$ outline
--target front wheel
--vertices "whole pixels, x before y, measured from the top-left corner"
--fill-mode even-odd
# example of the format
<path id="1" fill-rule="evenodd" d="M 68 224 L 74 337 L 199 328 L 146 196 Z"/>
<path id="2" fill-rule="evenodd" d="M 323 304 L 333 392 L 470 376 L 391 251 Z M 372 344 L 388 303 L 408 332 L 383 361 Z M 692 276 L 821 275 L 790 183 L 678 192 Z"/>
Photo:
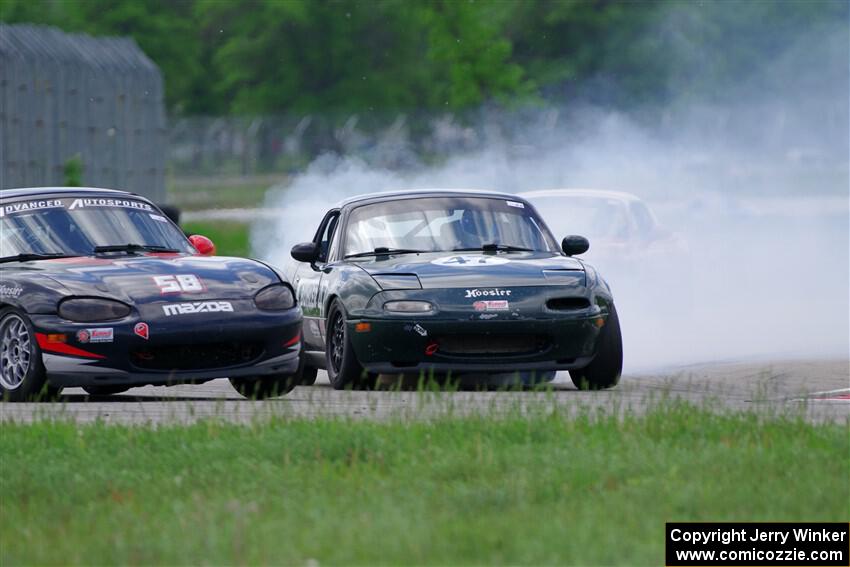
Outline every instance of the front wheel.
<path id="1" fill-rule="evenodd" d="M 611 303 L 608 317 L 598 339 L 597 354 L 589 365 L 583 368 L 575 370 L 570 370 L 570 376 L 573 383 L 579 390 L 599 390 L 613 387 L 618 384 L 622 371 L 623 357 L 621 332 L 616 307 Z"/>
<path id="2" fill-rule="evenodd" d="M 7 401 L 16 402 L 47 400 L 55 398 L 61 389 L 50 386 L 46 379 L 46 375 L 34 329 L 24 314 L 12 309 L 0 310 L 0 396 Z"/>
<path id="3" fill-rule="evenodd" d="M 293 375 L 275 375 L 273 376 L 237 378 L 229 378 L 231 384 L 236 391 L 246 398 L 256 400 L 260 400 L 275 397 L 282 396 L 290 392 L 297 384 L 297 377 Z"/>
<path id="4" fill-rule="evenodd" d="M 347 329 L 345 312 L 341 303 L 335 299 L 330 308 L 326 328 L 326 356 L 328 377 L 333 389 L 342 390 L 348 388 L 362 388 L 370 385 L 371 379 L 357 359 Z"/>

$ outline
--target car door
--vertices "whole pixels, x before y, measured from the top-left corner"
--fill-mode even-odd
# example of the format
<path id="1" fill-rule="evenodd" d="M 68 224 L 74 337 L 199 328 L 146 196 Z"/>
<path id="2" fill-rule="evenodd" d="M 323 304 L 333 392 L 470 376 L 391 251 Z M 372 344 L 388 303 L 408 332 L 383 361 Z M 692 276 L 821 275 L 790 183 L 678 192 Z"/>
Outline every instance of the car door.
<path id="1" fill-rule="evenodd" d="M 339 218 L 339 210 L 331 210 L 323 219 L 317 231 L 313 241 L 319 248 L 319 254 L 315 262 L 311 264 L 302 264 L 296 273 L 295 280 L 296 293 L 304 314 L 303 335 L 307 350 L 318 351 L 324 350 L 324 319 L 323 306 L 327 291 L 328 282 L 325 277 L 329 270 L 329 260 L 333 251 L 334 239 Z"/>

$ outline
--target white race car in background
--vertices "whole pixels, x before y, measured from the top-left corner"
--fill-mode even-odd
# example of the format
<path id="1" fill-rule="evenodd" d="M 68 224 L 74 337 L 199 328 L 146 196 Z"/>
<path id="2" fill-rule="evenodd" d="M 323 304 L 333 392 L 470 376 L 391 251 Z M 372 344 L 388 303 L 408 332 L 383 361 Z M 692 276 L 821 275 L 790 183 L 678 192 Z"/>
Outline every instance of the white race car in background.
<path id="1" fill-rule="evenodd" d="M 635 304 L 645 304 L 649 294 L 657 293 L 669 299 L 678 298 L 680 303 L 690 304 L 691 298 L 691 264 L 687 243 L 681 236 L 660 226 L 647 204 L 635 195 L 623 192 L 583 189 L 552 189 L 519 194 L 532 203 L 556 235 L 582 235 L 590 240 L 590 250 L 582 256 L 599 268 L 615 291 L 622 292 Z"/>

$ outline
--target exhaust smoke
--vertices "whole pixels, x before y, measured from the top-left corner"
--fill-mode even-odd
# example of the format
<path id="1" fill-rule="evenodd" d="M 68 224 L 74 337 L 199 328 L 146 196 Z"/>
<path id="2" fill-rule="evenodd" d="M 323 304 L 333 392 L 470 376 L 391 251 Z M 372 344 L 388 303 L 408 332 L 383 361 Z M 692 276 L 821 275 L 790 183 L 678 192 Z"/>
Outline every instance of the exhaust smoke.
<path id="1" fill-rule="evenodd" d="M 268 191 L 266 206 L 280 212 L 274 221 L 257 221 L 252 230 L 255 253 L 277 265 L 287 264 L 291 245 L 311 238 L 324 212 L 339 200 L 353 195 L 400 189 L 451 188 L 490 189 L 512 193 L 559 188 L 587 188 L 630 192 L 646 202 L 664 226 L 688 244 L 686 258 L 661 258 L 649 281 L 614 270 L 608 277 L 618 305 L 624 337 L 626 371 L 633 371 L 723 359 L 850 357 L 850 286 L 848 134 L 848 41 L 846 22 L 839 22 L 772 57 L 744 83 L 725 87 L 723 96 L 674 102 L 666 107 L 624 112 L 586 104 L 544 108 L 500 117 L 479 127 L 479 149 L 450 157 L 441 165 L 397 172 L 353 156 L 323 155 L 285 186 Z M 558 210 L 540 210 L 544 218 L 558 216 Z"/>

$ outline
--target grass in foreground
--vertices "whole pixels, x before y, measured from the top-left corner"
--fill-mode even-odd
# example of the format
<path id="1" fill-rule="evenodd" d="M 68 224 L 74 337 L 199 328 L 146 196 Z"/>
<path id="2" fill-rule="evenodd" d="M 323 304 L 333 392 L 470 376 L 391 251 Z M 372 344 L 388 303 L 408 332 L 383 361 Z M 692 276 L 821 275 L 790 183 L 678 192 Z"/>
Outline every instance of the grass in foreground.
<path id="1" fill-rule="evenodd" d="M 443 418 L 430 422 L 356 422 L 341 420 L 271 420 L 244 427 L 214 422 L 159 428 L 51 423 L 0 426 L 1 564 L 133 563 L 138 564 L 302 564 L 313 558 L 321 563 L 406 564 L 508 563 L 513 564 L 663 564 L 664 521 L 846 521 L 848 516 L 848 425 L 812 425 L 791 417 L 766 420 L 750 415 L 717 415 L 682 404 L 623 419 L 555 414 L 530 416 Z"/>
<path id="2" fill-rule="evenodd" d="M 199 234 L 211 238 L 216 245 L 218 255 L 225 256 L 251 257 L 250 236 L 250 226 L 246 223 L 231 221 L 199 221 L 182 223 L 182 227 L 187 234 Z"/>

